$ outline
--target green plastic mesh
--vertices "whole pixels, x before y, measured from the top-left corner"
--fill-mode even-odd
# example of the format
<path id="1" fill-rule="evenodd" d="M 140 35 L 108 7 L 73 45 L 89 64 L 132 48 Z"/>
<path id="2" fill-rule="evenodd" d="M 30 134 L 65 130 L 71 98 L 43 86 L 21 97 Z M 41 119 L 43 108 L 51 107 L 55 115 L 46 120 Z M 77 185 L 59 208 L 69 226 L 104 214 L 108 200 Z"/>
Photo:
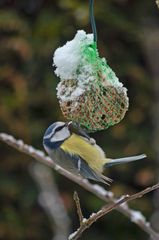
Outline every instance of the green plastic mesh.
<path id="1" fill-rule="evenodd" d="M 93 81 L 89 81 L 88 85 L 85 88 L 85 92 L 76 99 L 64 101 L 60 100 L 60 106 L 64 116 L 69 120 L 78 122 L 81 126 L 86 128 L 87 130 L 91 132 L 105 129 L 121 121 L 123 118 L 128 108 L 128 98 L 126 92 L 126 88 L 123 87 L 121 83 L 119 83 L 118 79 L 115 74 L 112 70 L 107 64 L 105 60 L 100 58 L 97 50 L 95 42 L 93 45 L 88 46 L 84 46 L 82 50 L 82 54 L 84 61 L 91 65 L 93 69 Z M 76 78 L 71 80 L 62 80 L 61 84 L 63 90 L 62 94 L 66 94 L 64 89 L 71 89 L 73 91 L 78 85 Z M 80 73 L 82 63 L 78 67 L 77 74 Z"/>

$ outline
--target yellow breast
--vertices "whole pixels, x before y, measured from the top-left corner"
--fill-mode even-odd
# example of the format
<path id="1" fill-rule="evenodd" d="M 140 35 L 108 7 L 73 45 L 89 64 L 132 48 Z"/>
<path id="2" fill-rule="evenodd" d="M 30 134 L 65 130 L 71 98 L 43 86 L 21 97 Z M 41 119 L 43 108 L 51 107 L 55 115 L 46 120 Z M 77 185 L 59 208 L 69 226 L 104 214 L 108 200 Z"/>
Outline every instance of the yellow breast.
<path id="1" fill-rule="evenodd" d="M 95 144 L 93 145 L 89 143 L 86 139 L 75 134 L 72 134 L 61 146 L 62 149 L 67 152 L 71 154 L 79 155 L 82 159 L 84 159 L 93 170 L 97 171 L 102 172 L 104 163 L 105 163 L 105 155 L 103 151 L 99 146 Z"/>

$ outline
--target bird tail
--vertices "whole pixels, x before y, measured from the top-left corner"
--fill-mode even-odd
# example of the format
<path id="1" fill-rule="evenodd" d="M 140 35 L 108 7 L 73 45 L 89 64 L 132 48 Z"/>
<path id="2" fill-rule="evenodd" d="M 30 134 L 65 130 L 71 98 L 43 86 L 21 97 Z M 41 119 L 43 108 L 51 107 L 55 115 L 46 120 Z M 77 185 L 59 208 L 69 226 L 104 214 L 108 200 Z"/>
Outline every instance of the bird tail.
<path id="1" fill-rule="evenodd" d="M 139 160 L 144 158 L 147 157 L 146 154 L 142 154 L 140 155 L 134 156 L 122 158 L 114 159 L 110 159 L 110 161 L 105 163 L 104 166 L 104 168 L 110 167 L 116 165 L 120 164 L 127 163 Z"/>

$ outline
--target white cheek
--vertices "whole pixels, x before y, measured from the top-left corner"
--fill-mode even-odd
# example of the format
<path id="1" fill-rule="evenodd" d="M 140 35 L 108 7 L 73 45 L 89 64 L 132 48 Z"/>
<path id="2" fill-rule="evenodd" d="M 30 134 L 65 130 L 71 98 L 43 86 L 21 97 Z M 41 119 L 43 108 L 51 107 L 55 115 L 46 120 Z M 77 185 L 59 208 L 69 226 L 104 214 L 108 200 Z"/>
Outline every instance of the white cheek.
<path id="1" fill-rule="evenodd" d="M 50 141 L 53 142 L 62 141 L 66 139 L 70 136 L 70 133 L 67 127 L 64 127 L 63 129 L 55 133 L 53 137 L 52 137 Z"/>

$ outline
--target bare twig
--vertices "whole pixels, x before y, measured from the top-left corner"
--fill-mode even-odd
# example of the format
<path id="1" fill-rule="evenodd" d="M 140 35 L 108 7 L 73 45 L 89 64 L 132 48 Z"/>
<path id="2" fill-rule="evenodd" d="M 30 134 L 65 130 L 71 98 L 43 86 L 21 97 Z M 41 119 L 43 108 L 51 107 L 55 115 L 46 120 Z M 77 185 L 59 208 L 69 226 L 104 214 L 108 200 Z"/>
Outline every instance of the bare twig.
<path id="1" fill-rule="evenodd" d="M 50 167 L 54 168 L 57 172 L 66 177 L 72 181 L 83 187 L 83 188 L 97 196 L 99 198 L 106 202 L 116 203 L 117 200 L 114 198 L 114 194 L 111 192 L 106 190 L 102 187 L 96 184 L 92 184 L 88 181 L 79 177 L 76 176 L 70 173 L 64 169 L 58 166 L 53 162 L 51 158 L 47 157 L 44 153 L 44 152 L 38 150 L 26 144 L 21 140 L 17 140 L 12 136 L 4 133 L 0 133 L 0 140 L 11 146 L 19 151 L 24 153 L 32 157 L 38 161 Z M 144 231 L 149 234 L 152 238 L 156 240 L 159 239 L 158 235 L 152 228 L 149 222 L 147 222 L 144 216 L 140 212 L 130 209 L 128 205 L 126 203 L 116 207 L 118 208 L 115 208 L 120 212 L 127 217 Z M 138 218 L 134 217 L 138 214 Z"/>
<path id="2" fill-rule="evenodd" d="M 66 240 L 70 232 L 70 223 L 71 223 L 64 205 L 60 196 L 56 185 L 52 174 L 51 169 L 46 166 L 39 163 L 37 163 L 31 166 L 31 174 L 38 185 L 40 189 L 39 202 L 49 217 L 51 221 L 54 234 L 53 240 Z"/>
<path id="3" fill-rule="evenodd" d="M 117 202 L 104 207 L 96 213 L 91 214 L 91 216 L 87 219 L 86 219 L 80 223 L 80 226 L 77 231 L 73 233 L 69 236 L 69 240 L 75 240 L 79 239 L 79 238 L 84 231 L 88 228 L 95 222 L 100 218 L 107 214 L 108 213 L 115 209 L 122 204 L 133 200 L 136 199 L 140 198 L 144 195 L 158 188 L 159 188 L 159 183 L 157 183 L 157 184 L 151 187 L 146 188 L 146 189 L 135 194 L 129 196 L 129 195 L 122 196 Z M 155 240 L 159 239 L 159 235 L 154 236 L 156 237 L 152 236 Z M 139 217 L 137 213 L 136 217 L 134 214 L 134 220 Z"/>
<path id="4" fill-rule="evenodd" d="M 79 217 L 80 226 L 82 223 L 84 218 L 83 217 L 83 216 L 80 204 L 80 200 L 78 196 L 78 194 L 75 190 L 74 195 L 74 200 L 76 204 L 77 212 L 77 213 Z"/>

